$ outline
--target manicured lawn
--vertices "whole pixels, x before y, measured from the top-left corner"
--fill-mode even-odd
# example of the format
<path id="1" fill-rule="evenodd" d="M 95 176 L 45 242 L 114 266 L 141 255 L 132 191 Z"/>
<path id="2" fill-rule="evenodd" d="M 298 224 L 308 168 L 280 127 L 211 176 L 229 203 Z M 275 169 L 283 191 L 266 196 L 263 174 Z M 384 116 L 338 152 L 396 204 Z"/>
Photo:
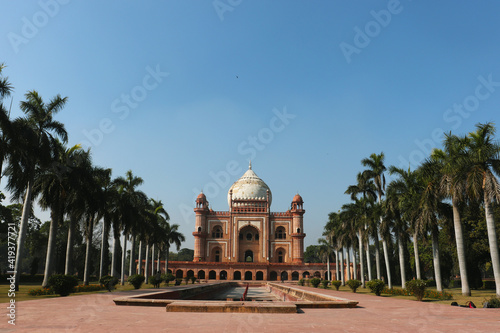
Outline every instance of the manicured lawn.
<path id="1" fill-rule="evenodd" d="M 482 307 L 484 302 L 488 299 L 495 296 L 495 290 L 482 290 L 484 289 L 471 290 L 471 296 L 462 296 L 461 288 L 449 288 L 444 290 L 445 292 L 453 295 L 453 298 L 450 300 L 441 300 L 426 298 L 423 299 L 424 302 L 430 302 L 444 304 L 450 304 L 454 301 L 461 305 L 465 305 L 467 301 L 471 301 L 478 307 Z M 382 293 L 381 297 L 394 297 L 402 299 L 417 300 L 412 296 L 398 296 L 390 295 Z M 370 294 L 375 295 L 367 288 L 358 288 L 356 293 L 365 294 Z M 341 286 L 338 290 L 348 293 L 352 293 L 351 289 L 347 286 Z M 436 288 L 427 288 L 427 290 L 436 290 Z M 329 289 L 335 290 L 335 288 L 329 287 Z M 399 286 L 395 286 L 395 288 L 402 288 Z M 348 298 L 347 294 L 345 298 Z"/>
<path id="2" fill-rule="evenodd" d="M 30 300 L 34 300 L 48 298 L 52 298 L 61 297 L 58 295 L 49 295 L 31 296 L 27 293 L 33 289 L 40 289 L 42 285 L 38 284 L 24 284 L 19 286 L 20 290 L 17 292 L 15 292 L 15 302 Z M 0 303 L 5 303 L 10 302 L 11 297 L 8 297 L 10 286 L 8 285 L 0 285 Z M 120 284 L 116 285 L 115 291 L 125 291 L 132 290 L 135 288 L 131 285 L 125 282 L 125 286 L 121 286 Z M 104 290 L 87 292 L 73 293 L 68 296 L 85 295 L 95 293 L 106 293 L 108 292 L 105 288 Z M 153 288 L 151 284 L 143 284 L 140 289 L 151 289 Z M 162 287 L 166 286 L 163 282 Z M 173 283 L 170 283 L 170 286 L 173 286 Z M 90 283 L 93 284 L 98 284 L 96 283 Z"/>

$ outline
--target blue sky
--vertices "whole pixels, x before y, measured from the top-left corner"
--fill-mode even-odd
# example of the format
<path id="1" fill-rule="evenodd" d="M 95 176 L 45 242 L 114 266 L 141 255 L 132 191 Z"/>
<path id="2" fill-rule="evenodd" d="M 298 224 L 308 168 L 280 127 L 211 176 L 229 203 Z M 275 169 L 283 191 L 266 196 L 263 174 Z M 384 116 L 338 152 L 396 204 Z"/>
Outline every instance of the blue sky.
<path id="1" fill-rule="evenodd" d="M 315 244 L 320 236 L 329 212 L 337 210 L 350 199 L 344 192 L 362 169 L 360 161 L 371 154 L 385 152 L 387 165 L 416 167 L 432 147 L 439 147 L 443 131 L 463 134 L 472 131 L 476 123 L 492 121 L 499 125 L 500 83 L 499 3 L 495 1 L 278 1 L 249 0 L 165 1 L 89 1 L 43 0 L 38 1 L 3 1 L 0 17 L 0 61 L 8 65 L 4 71 L 15 88 L 12 115 L 21 116 L 18 106 L 26 91 L 35 89 L 47 100 L 58 94 L 69 97 L 66 107 L 56 118 L 66 124 L 70 145 L 82 143 L 92 151 L 95 164 L 113 169 L 113 177 L 122 176 L 129 169 L 146 181 L 141 188 L 148 196 L 164 201 L 173 223 L 179 224 L 187 239 L 183 246 L 193 248 L 194 215 L 192 211 L 196 194 L 203 188 L 214 210 L 227 210 L 227 190 L 244 173 L 251 157 L 254 171 L 269 185 L 273 193 L 272 211 L 286 211 L 297 191 L 304 198 L 306 245 Z M 45 212 L 39 214 L 45 221 L 50 216 Z"/>

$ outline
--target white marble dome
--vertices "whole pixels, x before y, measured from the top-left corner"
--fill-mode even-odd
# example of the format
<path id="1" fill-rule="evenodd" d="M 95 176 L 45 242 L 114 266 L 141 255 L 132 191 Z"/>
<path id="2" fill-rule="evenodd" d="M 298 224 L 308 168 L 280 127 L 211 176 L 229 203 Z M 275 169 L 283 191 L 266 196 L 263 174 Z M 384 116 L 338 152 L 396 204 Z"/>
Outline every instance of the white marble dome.
<path id="1" fill-rule="evenodd" d="M 270 190 L 267 184 L 261 179 L 257 175 L 252 169 L 251 162 L 249 168 L 231 187 L 228 193 L 228 205 L 231 206 L 231 198 L 230 193 L 232 189 L 232 199 L 261 199 L 265 200 L 267 196 L 267 192 L 269 189 L 269 205 L 271 205 L 272 199 L 272 195 Z"/>

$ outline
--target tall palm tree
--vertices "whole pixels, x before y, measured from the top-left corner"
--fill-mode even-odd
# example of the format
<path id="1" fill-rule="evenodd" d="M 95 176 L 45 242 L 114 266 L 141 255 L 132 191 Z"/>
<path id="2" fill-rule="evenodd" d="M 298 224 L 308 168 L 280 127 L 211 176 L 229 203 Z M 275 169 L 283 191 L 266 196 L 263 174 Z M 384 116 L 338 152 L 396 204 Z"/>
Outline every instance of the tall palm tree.
<path id="1" fill-rule="evenodd" d="M 383 152 L 379 154 L 372 153 L 369 158 L 362 159 L 362 165 L 369 168 L 364 172 L 369 179 L 373 179 L 375 184 L 378 198 L 378 203 L 381 204 L 382 196 L 384 196 L 385 186 L 385 180 L 384 171 L 386 171 L 386 168 L 384 164 L 384 160 L 385 156 Z M 384 255 L 386 270 L 388 281 L 388 285 L 389 289 L 392 289 L 392 282 L 388 250 L 387 241 L 391 238 L 387 235 L 381 235 Z M 376 259 L 377 261 L 377 275 L 380 280 L 380 261 L 377 255 Z M 376 243 L 376 249 L 378 246 L 378 236 L 377 234 Z M 382 214 L 379 222 L 382 223 Z"/>
<path id="2" fill-rule="evenodd" d="M 7 188 L 12 193 L 14 198 L 21 198 L 24 194 L 24 201 L 22 215 L 19 230 L 15 268 L 16 274 L 16 290 L 18 290 L 18 283 L 21 270 L 21 262 L 24 256 L 25 243 L 29 213 L 32 207 L 32 192 L 36 173 L 50 164 L 51 160 L 51 152 L 58 138 L 62 139 L 63 143 L 67 142 L 68 136 L 63 124 L 53 119 L 53 115 L 62 110 L 67 101 L 67 97 L 63 98 L 59 95 L 55 96 L 48 104 L 44 103 L 42 97 L 35 91 L 31 91 L 25 94 L 26 100 L 20 103 L 21 110 L 25 113 L 25 117 L 14 120 L 13 125 L 17 133 L 14 144 L 17 149 L 9 156 L 9 163 L 6 172 L 9 178 Z"/>
<path id="3" fill-rule="evenodd" d="M 3 103 L 3 99 L 9 96 L 12 92 L 13 88 L 9 81 L 7 77 L 1 76 L 2 72 L 6 65 L 0 63 L 0 182 L 3 175 L 3 162 L 7 159 L 9 151 L 8 142 L 10 137 L 13 135 L 12 130 L 12 126 L 11 122 L 9 118 L 9 112 Z"/>
<path id="4" fill-rule="evenodd" d="M 495 128 L 492 123 L 476 124 L 476 130 L 468 135 L 467 139 L 468 157 L 467 186 L 469 195 L 474 198 L 483 200 L 487 227 L 489 244 L 493 270 L 496 286 L 496 294 L 500 297 L 500 260 L 495 223 L 493 212 L 491 204 L 500 202 L 500 185 L 496 176 L 500 176 L 500 144 L 494 140 Z"/>
<path id="5" fill-rule="evenodd" d="M 415 263 L 416 279 L 422 279 L 421 273 L 418 247 L 419 229 L 417 225 L 417 219 L 419 211 L 419 205 L 421 194 L 421 188 L 418 182 L 417 173 L 409 168 L 406 170 L 392 166 L 388 168 L 391 175 L 397 175 L 398 177 L 395 181 L 393 186 L 398 190 L 396 192 L 399 199 L 399 206 L 398 208 L 401 213 L 401 216 L 403 220 L 409 223 L 409 228 L 411 231 L 414 244 L 414 249 Z"/>
<path id="6" fill-rule="evenodd" d="M 160 225 L 161 229 L 163 229 L 163 233 L 165 250 L 165 272 L 169 271 L 168 270 L 168 260 L 170 248 L 171 245 L 175 245 L 178 252 L 181 246 L 181 243 L 185 241 L 184 235 L 178 231 L 179 225 L 177 224 L 172 224 L 172 225 L 165 220 L 162 220 L 162 222 Z"/>
<path id="7" fill-rule="evenodd" d="M 463 137 L 461 138 L 451 134 L 445 134 L 444 149 L 434 149 L 430 157 L 440 164 L 442 176 L 441 183 L 441 189 L 446 196 L 451 199 L 453 210 L 453 220 L 458 260 L 461 278 L 462 292 L 463 296 L 471 296 L 467 273 L 465 250 L 464 241 L 461 218 L 460 216 L 459 205 L 465 195 L 467 162 L 468 164 L 467 153 L 467 138 Z"/>
<path id="8" fill-rule="evenodd" d="M 365 243 L 367 262 L 368 280 L 372 280 L 371 259 L 369 247 L 369 235 L 371 235 L 370 231 L 367 226 L 371 225 L 370 215 L 369 211 L 373 205 L 373 202 L 376 196 L 376 187 L 372 180 L 368 178 L 366 174 L 358 173 L 357 176 L 357 185 L 350 185 L 345 192 L 345 194 L 349 194 L 353 201 L 359 200 L 362 206 L 363 214 L 362 220 L 364 224 L 365 233 L 363 234 L 361 229 L 362 225 L 358 226 L 358 237 L 363 239 L 361 241 Z M 360 199 L 357 198 L 361 195 Z M 361 237 L 362 233 L 364 237 Z"/>
<path id="9" fill-rule="evenodd" d="M 322 261 L 323 262 L 327 261 L 327 280 L 331 282 L 330 263 L 330 258 L 334 252 L 334 248 L 328 238 L 319 238 L 318 241 L 319 247 L 320 245 L 319 254 Z"/>

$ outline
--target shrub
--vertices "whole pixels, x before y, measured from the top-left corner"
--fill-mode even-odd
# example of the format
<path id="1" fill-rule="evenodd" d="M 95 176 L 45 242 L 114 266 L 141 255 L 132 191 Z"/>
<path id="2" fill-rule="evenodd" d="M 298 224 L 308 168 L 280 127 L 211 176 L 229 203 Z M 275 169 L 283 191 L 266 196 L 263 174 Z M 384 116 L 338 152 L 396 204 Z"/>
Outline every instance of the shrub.
<path id="1" fill-rule="evenodd" d="M 175 280 L 175 278 L 172 273 L 168 273 L 166 274 L 162 274 L 162 280 L 165 281 L 166 285 L 168 286 L 170 282 Z"/>
<path id="2" fill-rule="evenodd" d="M 342 282 L 339 280 L 333 280 L 331 283 L 331 285 L 335 287 L 338 292 L 340 285 L 341 287 Z"/>
<path id="3" fill-rule="evenodd" d="M 195 283 L 197 279 L 196 278 L 195 276 L 191 276 L 190 279 L 193 285 Z"/>
<path id="4" fill-rule="evenodd" d="M 345 283 L 349 286 L 353 293 L 355 293 L 358 288 L 362 285 L 361 281 L 355 279 L 353 280 L 349 280 Z"/>
<path id="5" fill-rule="evenodd" d="M 303 286 L 304 286 L 305 281 L 303 278 L 298 281 L 298 285 Z"/>
<path id="6" fill-rule="evenodd" d="M 310 286 L 310 279 L 308 278 L 305 279 L 305 284 L 306 286 Z"/>
<path id="7" fill-rule="evenodd" d="M 156 278 L 153 274 L 153 276 L 149 276 L 148 279 L 148 283 L 152 285 L 155 285 L 156 283 Z M 136 289 L 138 289 L 137 287 Z"/>
<path id="8" fill-rule="evenodd" d="M 28 295 L 33 296 L 50 295 L 54 294 L 54 292 L 52 289 L 48 288 L 42 288 L 38 289 L 35 289 L 29 290 Z"/>
<path id="9" fill-rule="evenodd" d="M 315 288 L 317 288 L 319 285 L 321 281 L 319 278 L 314 278 L 310 280 L 311 285 Z"/>
<path id="10" fill-rule="evenodd" d="M 406 283 L 406 289 L 410 292 L 412 292 L 417 299 L 417 301 L 422 301 L 423 298 L 425 294 L 425 289 L 427 285 L 427 281 L 423 280 L 419 280 L 417 279 L 415 280 L 411 280 L 407 282 Z"/>
<path id="11" fill-rule="evenodd" d="M 491 298 L 486 300 L 483 306 L 489 308 L 500 308 L 500 298 L 494 297 Z"/>
<path id="12" fill-rule="evenodd" d="M 190 280 L 190 276 L 186 276 L 184 279 L 184 280 L 186 284 L 187 285 Z"/>
<path id="13" fill-rule="evenodd" d="M 102 277 L 101 277 L 100 281 L 99 279 L 100 284 L 104 286 L 111 292 L 112 289 L 117 285 L 119 281 L 117 277 L 109 276 L 111 275 L 107 275 Z"/>
<path id="14" fill-rule="evenodd" d="M 107 287 L 101 284 L 93 284 L 91 285 L 79 285 L 74 288 L 74 292 L 84 292 L 99 291 Z"/>
<path id="15" fill-rule="evenodd" d="M 78 284 L 78 278 L 72 275 L 67 275 L 57 274 L 51 276 L 48 281 L 50 288 L 57 294 L 61 296 L 65 296 L 69 295 Z"/>
<path id="16" fill-rule="evenodd" d="M 461 288 L 461 280 L 451 280 L 449 284 L 449 288 Z"/>
<path id="17" fill-rule="evenodd" d="M 321 282 L 324 289 L 327 289 L 328 287 L 329 281 L 327 280 L 322 280 Z"/>
<path id="18" fill-rule="evenodd" d="M 373 279 L 375 280 L 368 281 L 366 284 L 367 287 L 374 293 L 378 296 L 380 296 L 382 291 L 385 289 L 385 285 L 384 281 L 377 279 Z"/>
<path id="19" fill-rule="evenodd" d="M 128 282 L 133 285 L 135 289 L 139 289 L 145 280 L 145 277 L 141 275 L 135 274 L 137 275 L 132 275 L 128 277 L 127 282 Z"/>

